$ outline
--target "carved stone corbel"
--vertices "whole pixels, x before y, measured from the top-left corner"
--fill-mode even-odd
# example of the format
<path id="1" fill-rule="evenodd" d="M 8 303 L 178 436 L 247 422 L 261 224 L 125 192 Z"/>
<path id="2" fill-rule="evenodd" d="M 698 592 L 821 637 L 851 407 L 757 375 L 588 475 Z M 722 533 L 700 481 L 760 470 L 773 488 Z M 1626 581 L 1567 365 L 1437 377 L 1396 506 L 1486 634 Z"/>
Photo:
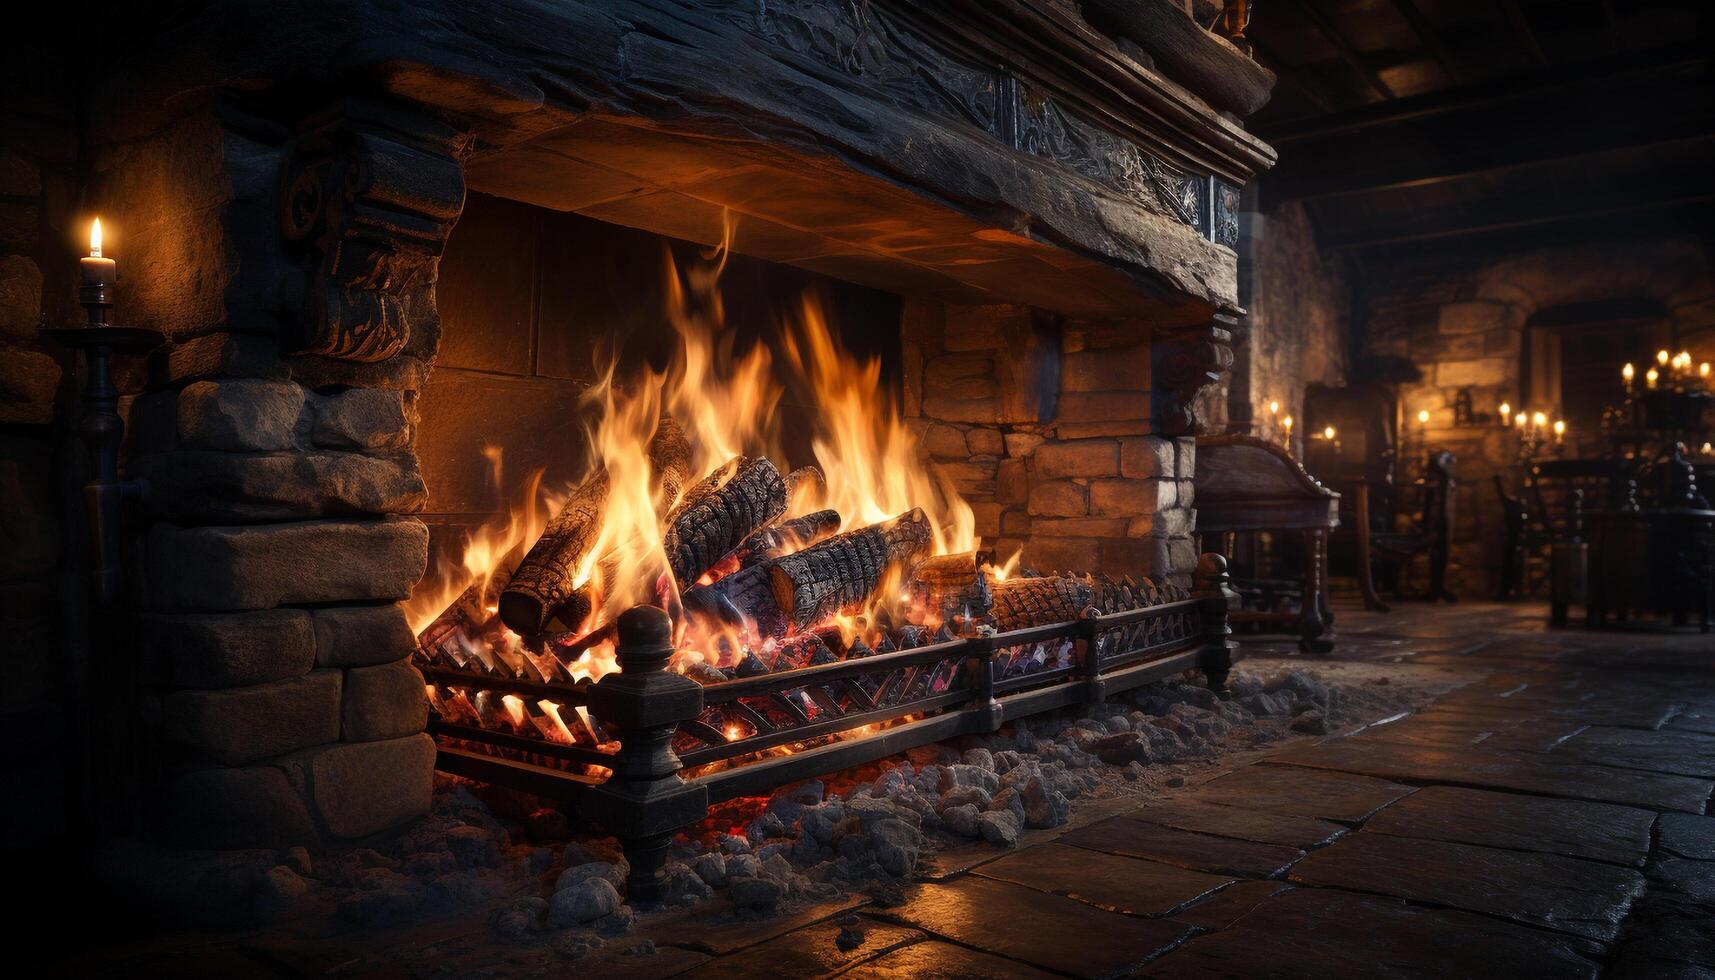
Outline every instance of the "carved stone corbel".
<path id="1" fill-rule="evenodd" d="M 1232 342 L 1239 320 L 1234 313 L 1224 311 L 1216 313 L 1208 323 L 1196 327 L 1156 332 L 1152 342 L 1152 428 L 1155 434 L 1166 436 L 1212 435 L 1217 431 L 1211 420 L 1201 417 L 1198 410 L 1199 396 L 1205 389 L 1217 383 L 1233 364 Z"/>
<path id="2" fill-rule="evenodd" d="M 465 193 L 462 157 L 467 144 L 465 135 L 442 121 L 411 109 L 350 99 L 313 118 L 290 147 L 281 174 L 278 206 L 282 235 L 303 258 L 306 287 L 287 301 L 293 320 L 286 343 L 288 351 L 360 362 L 382 361 L 400 352 L 412 337 L 412 292 L 433 287 L 445 242 L 462 209 Z"/>

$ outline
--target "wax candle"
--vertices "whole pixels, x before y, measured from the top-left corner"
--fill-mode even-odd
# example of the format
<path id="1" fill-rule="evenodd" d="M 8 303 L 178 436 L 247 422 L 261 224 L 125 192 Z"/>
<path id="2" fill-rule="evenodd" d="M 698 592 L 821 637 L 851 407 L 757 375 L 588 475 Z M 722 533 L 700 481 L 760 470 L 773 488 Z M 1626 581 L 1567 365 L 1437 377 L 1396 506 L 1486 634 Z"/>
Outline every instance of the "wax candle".
<path id="1" fill-rule="evenodd" d="M 91 308 L 91 323 L 97 325 L 105 325 L 105 308 L 112 305 L 114 288 L 117 280 L 116 261 L 103 256 L 101 223 L 97 217 L 91 227 L 89 255 L 80 259 L 80 301 L 86 306 Z"/>

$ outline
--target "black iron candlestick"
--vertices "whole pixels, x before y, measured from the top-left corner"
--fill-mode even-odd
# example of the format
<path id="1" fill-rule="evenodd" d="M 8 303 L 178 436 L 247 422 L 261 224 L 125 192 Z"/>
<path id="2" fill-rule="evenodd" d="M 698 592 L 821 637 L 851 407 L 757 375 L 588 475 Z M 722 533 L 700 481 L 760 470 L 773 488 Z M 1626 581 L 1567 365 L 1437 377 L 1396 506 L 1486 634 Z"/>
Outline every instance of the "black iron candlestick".
<path id="1" fill-rule="evenodd" d="M 83 352 L 87 375 L 82 397 L 82 416 L 78 429 L 90 452 L 93 477 L 84 489 L 95 561 L 91 582 L 100 606 L 112 606 L 119 596 L 122 571 L 120 552 L 122 509 L 125 501 L 141 498 L 145 486 L 139 481 L 120 478 L 118 457 L 125 426 L 118 412 L 118 392 L 112 380 L 110 359 L 115 355 L 146 353 L 165 342 L 159 330 L 110 325 L 114 285 L 109 275 L 86 276 L 79 288 L 79 302 L 88 312 L 87 326 L 45 329 L 44 335 L 64 345 Z"/>

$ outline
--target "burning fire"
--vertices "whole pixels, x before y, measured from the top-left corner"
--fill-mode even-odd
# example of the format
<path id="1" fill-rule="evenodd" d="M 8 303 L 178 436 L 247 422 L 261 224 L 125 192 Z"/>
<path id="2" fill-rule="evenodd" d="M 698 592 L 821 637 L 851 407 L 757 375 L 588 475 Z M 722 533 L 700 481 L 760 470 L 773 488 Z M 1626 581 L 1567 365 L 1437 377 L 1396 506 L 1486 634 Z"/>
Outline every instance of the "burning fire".
<path id="1" fill-rule="evenodd" d="M 808 294 L 784 330 L 778 359 L 762 342 L 735 356 L 717 288 L 727 255 L 725 242 L 702 261 L 680 270 L 668 255 L 664 268 L 668 300 L 664 313 L 676 330 L 677 347 L 665 371 L 620 378 L 618 352 L 609 352 L 596 383 L 584 398 L 589 467 L 583 478 L 605 472 L 608 484 L 595 539 L 576 567 L 575 583 L 595 597 L 587 619 L 546 647 L 534 649 L 496 617 L 498 594 L 572 488 L 544 489 L 540 471 L 527 480 L 517 503 L 504 518 L 469 535 L 458 558 L 439 563 L 406 604 L 413 628 L 420 635 L 461 604 L 464 623 L 482 623 L 481 636 L 462 636 L 467 656 L 516 668 L 524 661 L 557 656 L 576 677 L 598 678 L 616 666 L 604 627 L 631 604 L 652 603 L 675 609 L 678 592 L 694 583 L 673 581 L 664 546 L 667 515 L 683 488 L 665 487 L 651 470 L 649 447 L 661 418 L 677 419 L 690 446 L 690 483 L 741 455 L 786 462 L 778 409 L 787 385 L 814 395 L 812 461 L 825 479 L 801 481 L 793 488 L 786 519 L 829 508 L 838 512 L 841 531 L 881 522 L 920 507 L 933 530 L 933 554 L 953 554 L 977 548 L 972 511 L 953 488 L 920 464 L 914 438 L 885 394 L 878 360 L 860 361 L 842 349 L 818 298 Z M 732 665 L 752 643 L 724 631 L 689 629 L 680 618 L 678 664 Z M 558 705 L 542 700 L 534 713 L 519 698 L 509 696 L 498 713 L 522 730 L 545 718 L 543 734 L 556 741 L 575 741 L 571 731 L 581 728 L 594 737 L 588 718 L 562 718 Z M 901 583 L 894 580 L 874 592 L 890 604 L 901 601 Z M 484 450 L 499 486 L 503 454 L 493 447 Z M 834 619 L 848 637 L 858 626 L 850 612 Z M 713 581 L 732 569 L 718 564 L 701 581 Z M 453 714 L 479 706 L 447 704 Z"/>

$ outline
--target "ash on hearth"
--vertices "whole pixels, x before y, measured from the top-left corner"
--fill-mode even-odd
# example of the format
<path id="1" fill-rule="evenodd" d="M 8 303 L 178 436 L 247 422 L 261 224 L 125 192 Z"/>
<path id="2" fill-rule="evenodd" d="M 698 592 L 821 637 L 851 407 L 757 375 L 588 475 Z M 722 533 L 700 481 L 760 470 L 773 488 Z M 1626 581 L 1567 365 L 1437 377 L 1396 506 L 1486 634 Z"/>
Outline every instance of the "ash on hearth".
<path id="1" fill-rule="evenodd" d="M 729 801 L 674 842 L 667 872 L 669 908 L 707 904 L 713 917 L 758 918 L 855 893 L 884 894 L 972 848 L 1015 846 L 1030 831 L 1064 826 L 1082 802 L 1124 796 L 1143 803 L 1194 777 L 1216 756 L 1306 734 L 1312 728 L 1336 729 L 1396 711 L 1412 697 L 1403 684 L 1375 689 L 1296 669 L 1264 674 L 1240 670 L 1232 676 L 1233 701 L 1222 701 L 1198 683 L 1175 681 L 1141 687 L 1119 700 L 1021 723 L 999 733 L 914 749 L 903 756 L 784 788 L 767 797 Z M 244 869 L 257 919 L 327 916 L 349 928 L 374 929 L 485 909 L 500 941 L 552 941 L 563 955 L 576 956 L 632 931 L 638 915 L 625 901 L 626 862 L 612 838 L 574 837 L 565 817 L 518 794 L 456 778 L 439 776 L 430 816 L 370 847 L 313 854 L 299 847 L 276 855 L 250 854 Z"/>

